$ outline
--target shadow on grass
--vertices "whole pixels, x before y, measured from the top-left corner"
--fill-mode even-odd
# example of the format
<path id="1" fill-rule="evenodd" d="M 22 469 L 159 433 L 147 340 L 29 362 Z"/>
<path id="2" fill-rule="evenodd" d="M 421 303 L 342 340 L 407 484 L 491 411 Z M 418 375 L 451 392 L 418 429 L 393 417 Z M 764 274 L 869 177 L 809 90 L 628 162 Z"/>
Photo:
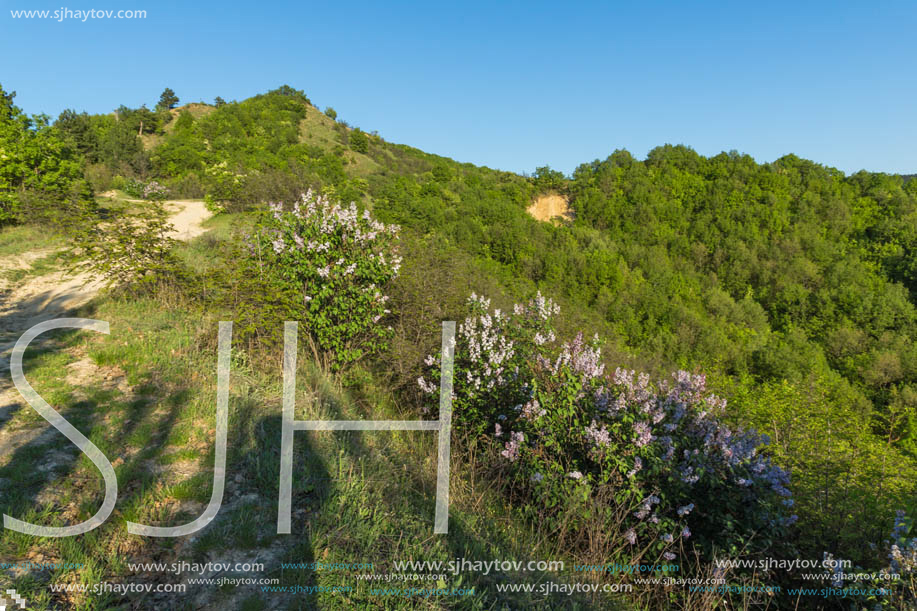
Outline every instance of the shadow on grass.
<path id="1" fill-rule="evenodd" d="M 56 389 L 43 393 L 43 397 L 76 428 L 95 443 L 115 466 L 119 484 L 119 494 L 114 513 L 102 526 L 84 535 L 64 538 L 35 537 L 7 530 L 0 534 L 0 554 L 13 563 L 31 558 L 30 552 L 40 549 L 46 561 L 79 563 L 100 568 L 101 574 L 111 574 L 106 568 L 116 559 L 106 543 L 126 528 L 122 512 L 131 505 L 139 502 L 154 478 L 145 464 L 161 457 L 165 440 L 172 430 L 188 396 L 186 388 L 172 388 L 162 399 L 151 395 L 140 395 L 123 401 L 118 390 L 86 387 L 77 392 L 67 392 L 65 397 Z M 0 479 L 4 484 L 2 507 L 4 513 L 38 524 L 59 526 L 78 523 L 95 513 L 103 498 L 102 478 L 94 466 L 88 466 L 89 475 L 81 475 L 80 463 L 87 464 L 78 449 L 36 414 L 28 426 L 16 431 L 28 431 L 29 440 L 14 449 L 6 465 L 0 469 Z M 46 361 L 50 353 L 70 348 L 81 341 L 80 330 L 59 330 L 50 332 L 26 352 L 23 363 L 26 376 L 40 393 L 42 386 L 61 382 L 65 371 L 41 371 L 50 366 Z M 11 582 L 21 586 L 20 593 L 48 601 L 47 581 L 61 576 L 60 569 L 22 575 Z M 148 375 L 138 387 L 152 391 L 162 387 Z M 136 452 L 131 453 L 127 444 L 131 439 L 141 442 Z M 100 603 L 113 603 L 113 596 L 101 596 Z M 23 401 L 19 408 L 31 410 Z"/>
<path id="2" fill-rule="evenodd" d="M 141 393 L 126 403 L 117 401 L 116 390 L 81 389 L 88 395 L 49 402 L 90 439 L 105 436 L 109 441 L 99 446 L 111 461 L 124 460 L 117 468 L 120 491 L 116 512 L 102 528 L 63 543 L 5 531 L 0 537 L 0 554 L 13 561 L 26 559 L 28 551 L 39 547 L 60 562 L 88 562 L 98 567 L 92 578 L 139 582 L 175 582 L 175 575 L 127 575 L 124 553 L 110 547 L 111 540 L 132 543 L 127 562 L 203 561 L 213 559 L 264 563 L 266 571 L 258 577 L 278 577 L 279 585 L 296 591 L 270 592 L 257 585 L 225 590 L 213 585 L 190 586 L 186 594 L 102 596 L 93 601 L 102 608 L 124 603 L 174 609 L 215 608 L 347 608 L 316 594 L 315 586 L 329 583 L 308 567 L 312 562 L 344 560 L 353 562 L 421 559 L 434 540 L 445 546 L 449 558 L 487 560 L 520 547 L 509 532 L 492 525 L 471 524 L 467 514 L 452 507 L 448 536 L 432 535 L 435 506 L 435 477 L 419 468 L 418 453 L 404 451 L 405 444 L 368 444 L 365 435 L 386 436 L 392 432 L 295 432 L 291 535 L 276 535 L 281 430 L 280 399 L 230 394 L 226 495 L 215 521 L 194 535 L 173 540 L 127 536 L 125 518 L 158 499 L 151 491 L 159 477 L 147 467 L 164 459 L 167 442 L 193 393 L 184 381 L 158 381 L 151 372 L 134 385 Z M 40 436 L 16 448 L 10 461 L 0 472 L 4 484 L 2 506 L 5 513 L 37 523 L 74 523 L 94 513 L 102 497 L 101 478 L 92 465 L 84 482 L 75 476 L 82 456 L 52 428 L 52 444 Z M 531 603 L 531 597 L 496 592 L 503 575 L 470 573 L 461 587 L 475 586 L 490 607 L 589 608 L 591 603 L 580 596 L 545 598 L 543 603 Z M 79 340 L 79 331 L 50 332 L 53 339 L 26 353 L 26 372 L 41 370 L 43 358 L 50 352 L 74 346 Z M 214 453 L 212 443 L 199 459 L 201 471 L 187 482 L 194 499 L 210 497 Z M 66 601 L 48 598 L 48 579 L 60 580 L 61 574 L 43 574 L 12 585 L 32 598 L 67 607 Z M 341 413 L 346 399 L 323 391 L 323 419 L 351 419 L 355 415 Z M 507 581 L 521 583 L 564 580 L 552 574 L 530 573 L 504 576 Z M 198 516 L 179 513 L 156 525 L 180 525 Z M 364 465 L 377 481 L 363 480 L 362 469 L 342 471 L 341 464 Z M 459 599 L 438 601 L 451 608 L 470 608 L 474 603 Z M 211 423 L 215 410 L 215 395 L 201 416 Z M 404 434 L 435 438 L 434 432 L 413 432 Z M 78 505 L 79 516 L 61 513 Z M 53 454 L 54 468 L 41 469 Z M 436 443 L 423 443 L 435 457 Z M 371 598 L 373 605 L 384 604 L 387 599 Z M 419 601 L 408 599 L 401 602 L 410 607 Z M 129 444 L 137 451 L 124 454 Z M 117 407 L 117 418 L 107 417 Z M 402 533 L 412 541 L 401 542 Z"/>

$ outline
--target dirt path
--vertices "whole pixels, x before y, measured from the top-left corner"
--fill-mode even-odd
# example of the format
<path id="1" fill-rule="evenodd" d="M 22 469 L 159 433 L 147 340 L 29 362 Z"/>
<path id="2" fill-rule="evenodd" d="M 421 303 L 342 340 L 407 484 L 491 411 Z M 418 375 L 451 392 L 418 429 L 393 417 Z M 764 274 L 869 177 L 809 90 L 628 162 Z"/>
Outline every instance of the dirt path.
<path id="1" fill-rule="evenodd" d="M 171 212 L 170 221 L 176 229 L 172 232 L 171 237 L 181 240 L 189 240 L 206 232 L 201 224 L 213 214 L 205 206 L 202 201 L 186 200 L 172 200 L 165 203 Z"/>
<path id="2" fill-rule="evenodd" d="M 19 336 L 36 323 L 61 316 L 90 300 L 98 292 L 102 285 L 100 281 L 91 279 L 87 274 L 70 274 L 65 271 L 56 271 L 42 276 L 27 276 L 19 282 L 10 282 L 0 277 L 0 388 L 9 386 L 9 354 Z M 207 231 L 200 224 L 212 215 L 200 201 L 175 200 L 164 202 L 170 213 L 170 221 L 175 228 L 170 237 L 182 240 L 189 240 Z M 18 269 L 28 269 L 34 261 L 53 252 L 47 249 L 39 249 L 0 260 L 0 273 Z"/>

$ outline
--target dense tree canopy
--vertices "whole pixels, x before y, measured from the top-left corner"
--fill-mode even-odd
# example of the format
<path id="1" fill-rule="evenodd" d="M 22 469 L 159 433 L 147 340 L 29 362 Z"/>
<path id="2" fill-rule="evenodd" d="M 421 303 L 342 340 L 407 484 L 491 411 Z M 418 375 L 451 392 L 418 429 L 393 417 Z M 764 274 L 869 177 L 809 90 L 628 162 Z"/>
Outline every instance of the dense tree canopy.
<path id="1" fill-rule="evenodd" d="M 47 116 L 41 115 L 29 117 L 13 104 L 15 93 L 7 93 L 0 86 L 0 226 L 32 217 L 58 218 L 62 214 L 75 211 L 89 204 L 91 195 L 83 176 L 78 147 L 61 137 L 60 133 L 51 127 Z"/>

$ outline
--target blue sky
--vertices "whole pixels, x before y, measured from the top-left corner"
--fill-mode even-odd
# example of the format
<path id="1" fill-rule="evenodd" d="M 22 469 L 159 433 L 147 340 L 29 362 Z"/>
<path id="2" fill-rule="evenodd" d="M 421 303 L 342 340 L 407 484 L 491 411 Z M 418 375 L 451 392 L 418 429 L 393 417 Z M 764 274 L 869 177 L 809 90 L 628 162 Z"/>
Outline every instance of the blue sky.
<path id="1" fill-rule="evenodd" d="M 18 92 L 17 104 L 28 112 L 56 115 L 65 108 L 107 113 L 121 104 L 153 106 L 164 86 L 173 88 L 183 102 L 242 99 L 286 83 L 305 91 L 317 106 L 334 106 L 342 119 L 388 139 L 461 160 L 508 170 L 529 172 L 546 163 L 569 174 L 576 166 L 624 148 L 641 158 L 657 144 L 687 144 L 705 155 L 735 149 L 767 162 L 790 152 L 846 171 L 917 172 L 917 2 L 754 2 L 583 2 L 361 3 L 312 1 L 243 3 L 77 0 L 0 0 L 0 85 Z M 65 9 L 147 10 L 142 20 L 13 19 L 10 10 Z"/>

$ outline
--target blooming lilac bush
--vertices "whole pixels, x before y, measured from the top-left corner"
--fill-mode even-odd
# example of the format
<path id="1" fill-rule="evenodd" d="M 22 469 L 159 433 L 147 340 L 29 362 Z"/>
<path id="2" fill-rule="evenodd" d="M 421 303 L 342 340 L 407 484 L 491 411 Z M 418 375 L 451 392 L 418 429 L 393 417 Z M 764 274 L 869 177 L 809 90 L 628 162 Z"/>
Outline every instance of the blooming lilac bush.
<path id="1" fill-rule="evenodd" d="M 281 285 L 279 289 L 288 299 L 287 307 L 303 325 L 317 358 L 335 370 L 382 350 L 393 332 L 383 321 L 390 312 L 386 305 L 389 298 L 382 293 L 386 286 L 398 273 L 401 264 L 396 245 L 398 226 L 385 225 L 373 219 L 368 211 L 359 214 L 354 203 L 346 208 L 308 190 L 288 211 L 280 204 L 270 204 L 269 210 L 263 213 L 254 235 L 249 236 L 249 255 L 261 273 L 268 274 Z"/>
<path id="2" fill-rule="evenodd" d="M 841 563 L 830 572 L 830 586 L 837 589 L 843 588 L 848 592 L 843 598 L 851 603 L 851 608 L 878 609 L 917 609 L 917 536 L 914 536 L 913 523 L 904 510 L 897 510 L 889 540 L 885 541 L 883 553 L 888 564 L 877 572 L 859 566 L 844 569 Z M 832 554 L 825 552 L 824 560 L 836 561 Z"/>
<path id="3" fill-rule="evenodd" d="M 166 199 L 169 195 L 169 190 L 163 185 L 154 180 L 147 183 L 134 179 L 127 179 L 124 184 L 124 190 L 129 196 L 147 200 L 160 201 Z"/>
<path id="4" fill-rule="evenodd" d="M 168 188 L 154 180 L 143 186 L 142 197 L 143 199 L 152 200 L 164 200 L 169 196 L 169 192 Z"/>
<path id="5" fill-rule="evenodd" d="M 679 371 L 670 382 L 653 384 L 647 375 L 621 369 L 606 374 L 597 337 L 587 341 L 580 335 L 569 341 L 558 340 L 551 322 L 559 306 L 539 294 L 527 305 L 516 305 L 511 312 L 491 311 L 489 300 L 473 295 L 470 299 L 471 315 L 458 327 L 454 387 L 454 420 L 456 428 L 468 438 L 494 445 L 514 491 L 549 524 L 553 516 L 571 520 L 566 509 L 573 500 L 581 505 L 584 520 L 595 514 L 599 491 L 612 489 L 615 502 L 630 509 L 619 525 L 623 534 L 621 554 L 635 556 L 651 553 L 668 559 L 677 548 L 692 544 L 712 556 L 714 550 L 733 554 L 768 547 L 797 517 L 788 514 L 792 504 L 788 475 L 760 451 L 767 440 L 751 431 L 733 430 L 718 420 L 726 402 L 706 391 L 704 376 Z M 435 385 L 424 376 L 417 381 L 424 390 L 434 395 Z M 435 357 L 427 361 L 436 380 Z"/>
<path id="6" fill-rule="evenodd" d="M 896 582 L 896 598 L 904 605 L 909 605 L 913 608 L 917 607 L 917 532 L 914 528 L 913 522 L 903 510 L 899 510 L 896 515 L 893 529 L 888 543 L 889 549 L 888 554 L 889 566 L 886 572 L 898 575 Z"/>

